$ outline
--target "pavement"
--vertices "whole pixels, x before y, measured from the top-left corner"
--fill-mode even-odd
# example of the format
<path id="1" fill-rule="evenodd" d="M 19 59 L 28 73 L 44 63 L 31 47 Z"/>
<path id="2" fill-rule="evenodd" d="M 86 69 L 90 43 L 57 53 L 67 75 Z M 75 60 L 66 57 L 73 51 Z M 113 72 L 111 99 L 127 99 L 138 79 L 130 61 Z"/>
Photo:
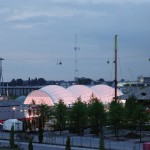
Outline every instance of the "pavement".
<path id="1" fill-rule="evenodd" d="M 46 144 L 33 143 L 33 149 L 36 150 L 65 150 L 65 146 L 52 145 Z M 19 142 L 19 147 L 25 150 L 29 149 L 28 148 L 28 143 L 26 142 Z M 9 141 L 7 140 L 0 140 L 0 146 L 9 146 Z M 75 147 L 71 147 L 72 150 L 94 150 L 96 149 L 87 148 Z"/>

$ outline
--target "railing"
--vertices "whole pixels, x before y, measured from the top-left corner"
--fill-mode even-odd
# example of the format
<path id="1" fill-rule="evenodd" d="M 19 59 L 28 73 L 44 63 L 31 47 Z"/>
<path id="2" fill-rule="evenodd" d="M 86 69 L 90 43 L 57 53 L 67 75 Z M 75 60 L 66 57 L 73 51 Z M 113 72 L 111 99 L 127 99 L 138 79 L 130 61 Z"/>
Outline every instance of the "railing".
<path id="1" fill-rule="evenodd" d="M 142 150 L 143 144 L 135 141 L 136 142 L 130 141 L 117 141 L 109 139 L 105 139 L 104 141 L 105 147 L 107 150 Z M 99 148 L 99 144 L 100 142 L 99 138 L 94 137 L 76 136 L 70 136 L 71 146 L 74 147 L 82 147 L 86 148 L 97 149 Z M 53 145 L 66 145 L 67 136 L 48 136 L 43 138 L 43 143 Z M 4 132 L 5 133 L 0 132 L 0 139 L 9 139 L 9 135 L 10 133 L 6 132 L 8 133 Z M 28 142 L 29 137 L 24 139 L 20 138 L 19 139 L 16 135 L 15 137 L 15 142 L 19 142 L 24 141 Z M 36 135 L 32 135 L 33 139 L 33 142 L 38 143 L 38 136 Z M 30 136 L 31 138 L 31 135 Z"/>

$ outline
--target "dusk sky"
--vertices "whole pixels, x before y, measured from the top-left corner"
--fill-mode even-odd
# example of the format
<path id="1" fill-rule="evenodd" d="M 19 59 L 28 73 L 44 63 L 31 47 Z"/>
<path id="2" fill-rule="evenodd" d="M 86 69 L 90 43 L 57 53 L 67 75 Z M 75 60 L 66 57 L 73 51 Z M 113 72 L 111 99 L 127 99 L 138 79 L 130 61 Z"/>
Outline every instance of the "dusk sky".
<path id="1" fill-rule="evenodd" d="M 19 78 L 26 80 L 29 78 L 42 77 L 48 80 L 74 80 L 75 68 L 75 53 L 74 49 L 75 45 L 75 35 L 77 35 L 77 46 L 81 48 L 77 52 L 78 77 L 86 77 L 94 79 L 104 78 L 106 80 L 114 80 L 114 68 L 113 64 L 114 56 L 114 37 L 116 33 L 118 36 L 118 78 L 128 80 L 136 80 L 137 76 L 150 76 L 150 63 L 149 59 L 150 55 L 150 0 L 0 0 L 0 57 L 4 58 L 3 65 L 3 80 L 8 81 Z M 57 60 L 62 60 L 62 65 L 57 65 Z M 107 64 L 108 59 L 110 63 Z"/>

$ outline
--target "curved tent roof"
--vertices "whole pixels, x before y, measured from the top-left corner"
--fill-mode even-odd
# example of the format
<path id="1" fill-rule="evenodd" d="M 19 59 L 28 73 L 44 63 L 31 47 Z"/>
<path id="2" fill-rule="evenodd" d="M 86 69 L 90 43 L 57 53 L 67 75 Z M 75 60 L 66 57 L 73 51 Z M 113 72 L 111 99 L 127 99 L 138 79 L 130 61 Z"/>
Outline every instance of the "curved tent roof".
<path id="1" fill-rule="evenodd" d="M 33 104 L 31 103 L 35 102 L 35 104 L 46 104 L 51 106 L 54 105 L 53 99 L 51 99 L 47 93 L 43 91 L 39 90 L 34 90 L 36 91 L 32 91 L 26 98 L 24 102 L 24 104 Z"/>
<path id="2" fill-rule="evenodd" d="M 18 97 L 14 100 L 17 101 L 24 102 L 24 101 L 26 98 L 27 97 L 23 95 Z"/>
<path id="3" fill-rule="evenodd" d="M 76 98 L 76 99 L 80 97 L 81 97 L 82 100 L 86 102 L 88 102 L 88 101 L 91 97 L 93 95 L 96 97 L 98 97 L 97 93 L 93 90 L 86 86 L 82 85 L 74 85 L 67 88 L 67 90 L 71 92 Z"/>
<path id="4" fill-rule="evenodd" d="M 50 96 L 54 103 L 57 103 L 61 98 L 64 102 L 64 103 L 68 104 L 67 105 L 72 103 L 74 102 L 76 98 L 67 90 L 64 88 L 60 86 L 54 85 L 48 85 L 50 86 L 46 86 L 40 89 L 40 90 L 45 92 Z"/>
<path id="5" fill-rule="evenodd" d="M 91 89 L 97 93 L 99 98 L 100 98 L 103 103 L 110 103 L 114 97 L 115 96 L 114 93 L 114 88 L 111 87 L 107 85 L 94 85 L 96 86 L 92 86 Z M 118 90 L 117 91 L 117 96 L 119 96 L 123 94 Z"/>
<path id="6" fill-rule="evenodd" d="M 31 104 L 33 101 L 34 100 L 36 104 L 42 104 L 40 103 L 46 104 L 51 106 L 58 102 L 61 98 L 63 100 L 66 105 L 70 105 L 76 101 L 77 99 L 77 98 L 81 97 L 82 100 L 88 103 L 89 99 L 91 98 L 92 94 L 99 99 L 104 103 L 110 103 L 114 97 L 114 88 L 111 87 L 106 85 L 98 85 L 90 87 L 90 88 L 86 86 L 82 85 L 74 85 L 66 89 L 60 86 L 54 85 L 48 85 L 50 86 L 46 86 L 38 90 L 32 91 L 27 97 L 24 102 L 24 104 Z M 118 96 L 122 95 L 122 94 L 118 89 Z"/>

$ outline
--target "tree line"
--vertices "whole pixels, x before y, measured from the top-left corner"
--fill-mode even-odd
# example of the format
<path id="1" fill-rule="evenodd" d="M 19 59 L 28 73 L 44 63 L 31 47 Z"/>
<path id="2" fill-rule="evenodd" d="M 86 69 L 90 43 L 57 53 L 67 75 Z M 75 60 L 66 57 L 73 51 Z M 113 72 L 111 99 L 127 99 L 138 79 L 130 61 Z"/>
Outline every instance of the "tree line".
<path id="1" fill-rule="evenodd" d="M 9 82 L 3 82 L 3 85 L 8 86 L 6 85 L 13 86 L 35 86 L 39 85 L 40 86 L 52 84 L 50 85 L 56 85 L 62 82 L 66 82 L 62 80 L 58 81 L 54 81 L 50 80 L 52 81 L 47 81 L 47 80 L 43 78 L 39 78 L 35 77 L 36 78 L 32 79 L 29 77 L 28 80 L 24 80 L 20 78 L 16 79 L 13 79 Z M 92 83 L 90 82 L 95 82 L 95 81 L 89 78 L 88 78 L 82 77 L 84 78 L 78 78 L 77 80 L 77 84 L 82 85 L 88 85 Z M 98 79 L 100 80 L 97 80 L 98 83 L 102 83 L 106 81 L 102 78 Z M 68 81 L 68 83 L 71 83 L 76 81 Z"/>
<path id="2" fill-rule="evenodd" d="M 10 86 L 22 86 L 26 85 L 31 86 L 29 85 L 35 86 L 39 85 L 40 86 L 48 84 L 47 83 L 47 81 L 43 78 L 38 78 L 30 79 L 29 77 L 27 81 L 22 80 L 24 79 L 18 78 L 20 79 L 13 79 L 7 84 Z"/>
<path id="3" fill-rule="evenodd" d="M 88 104 L 82 101 L 83 100 L 79 97 L 72 106 L 68 107 L 66 105 L 63 100 L 60 99 L 58 103 L 53 106 L 55 107 L 50 107 L 44 104 L 42 104 L 39 108 L 40 116 L 39 116 L 41 124 L 43 124 L 38 127 L 41 127 L 41 132 L 43 131 L 42 128 L 44 128 L 46 120 L 54 119 L 53 129 L 59 131 L 61 136 L 63 130 L 68 130 L 72 133 L 76 133 L 78 135 L 84 135 L 84 130 L 88 128 L 92 129 L 91 130 L 91 133 L 94 134 L 99 135 L 105 126 L 109 126 L 114 132 L 114 136 L 118 139 L 119 139 L 119 130 L 122 129 L 129 129 L 133 135 L 134 131 L 138 130 L 140 134 L 139 133 L 140 141 L 141 141 L 142 134 L 141 134 L 143 129 L 146 128 L 146 123 L 148 123 L 149 119 L 149 115 L 144 104 L 139 102 L 134 96 L 132 96 L 127 100 L 125 104 L 121 103 L 118 99 L 117 101 L 113 100 L 108 106 L 104 105 L 100 100 L 93 96 L 92 95 L 90 100 Z"/>

